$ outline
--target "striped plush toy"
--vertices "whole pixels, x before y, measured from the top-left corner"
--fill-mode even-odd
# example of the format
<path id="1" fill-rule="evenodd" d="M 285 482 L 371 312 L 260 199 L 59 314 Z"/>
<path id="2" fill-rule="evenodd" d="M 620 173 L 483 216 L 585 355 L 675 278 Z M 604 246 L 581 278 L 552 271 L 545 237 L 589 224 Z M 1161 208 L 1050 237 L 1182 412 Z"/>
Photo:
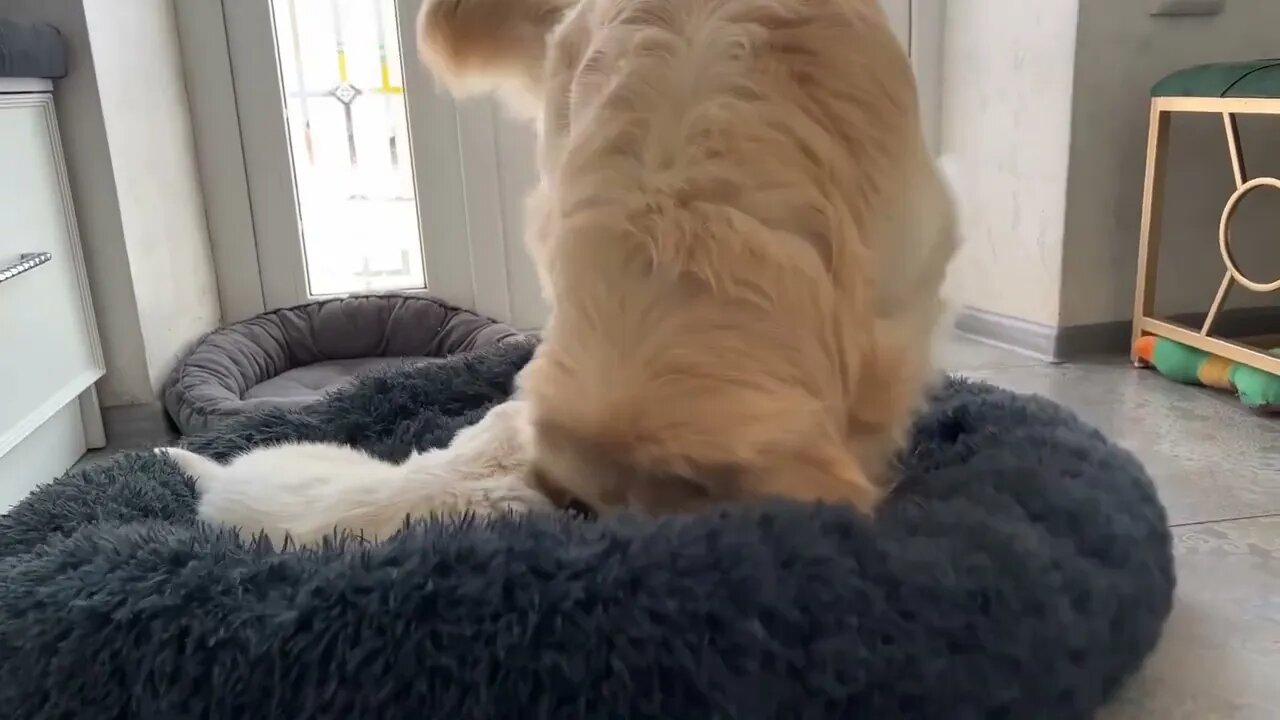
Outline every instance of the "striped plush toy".
<path id="1" fill-rule="evenodd" d="M 1154 368 L 1164 376 L 1183 384 L 1196 384 L 1235 392 L 1246 406 L 1264 412 L 1280 412 L 1280 376 L 1226 359 L 1168 339 L 1145 335 L 1136 342 L 1134 355 L 1139 361 Z M 1280 349 L 1269 352 L 1280 356 Z"/>

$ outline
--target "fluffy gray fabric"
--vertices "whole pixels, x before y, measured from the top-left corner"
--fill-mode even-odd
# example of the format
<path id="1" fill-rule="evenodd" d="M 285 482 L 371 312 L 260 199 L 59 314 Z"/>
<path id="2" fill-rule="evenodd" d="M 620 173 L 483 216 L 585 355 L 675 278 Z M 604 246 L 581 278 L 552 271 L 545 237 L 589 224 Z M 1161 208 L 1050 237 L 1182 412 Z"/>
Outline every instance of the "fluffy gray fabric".
<path id="1" fill-rule="evenodd" d="M 624 514 L 592 522 L 559 515 L 479 522 L 422 522 L 377 547 L 344 538 L 321 550 L 281 552 L 193 521 L 193 485 L 153 454 L 127 454 L 47 485 L 0 520 L 0 716 L 18 718 L 916 718 L 1088 718 L 1151 651 L 1170 608 L 1174 577 L 1165 513 L 1138 461 L 1064 410 L 1044 400 L 953 379 L 937 394 L 903 457 L 903 481 L 873 523 L 843 509 L 779 503 L 654 520 Z M 388 458 L 440 443 L 509 391 L 511 378 L 531 351 L 525 342 L 369 378 L 308 410 L 264 410 L 192 443 L 195 450 L 222 456 L 274 439 L 328 439 L 368 446 Z"/>

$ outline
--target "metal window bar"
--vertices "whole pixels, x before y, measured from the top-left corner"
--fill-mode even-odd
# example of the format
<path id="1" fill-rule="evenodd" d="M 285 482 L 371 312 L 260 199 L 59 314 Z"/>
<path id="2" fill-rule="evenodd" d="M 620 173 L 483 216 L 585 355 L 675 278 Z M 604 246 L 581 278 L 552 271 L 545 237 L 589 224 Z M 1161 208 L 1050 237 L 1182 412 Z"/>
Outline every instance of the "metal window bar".
<path id="1" fill-rule="evenodd" d="M 392 103 L 396 101 L 400 93 L 391 93 L 390 70 L 388 48 L 386 34 L 386 26 L 381 3 L 375 0 L 375 24 L 377 36 L 380 70 L 381 91 L 392 169 L 399 169 L 399 156 L 396 141 L 396 131 L 395 116 Z"/>
<path id="2" fill-rule="evenodd" d="M 401 165 L 401 149 L 398 144 L 395 102 L 402 102 L 403 86 L 392 84 L 391 55 L 388 34 L 389 25 L 385 13 L 384 0 L 368 0 L 368 6 L 373 15 L 379 61 L 380 85 L 372 88 L 361 88 L 351 81 L 347 56 L 348 48 L 343 35 L 343 12 L 339 0 L 329 0 L 335 40 L 335 60 L 339 81 L 337 86 L 324 90 L 314 90 L 307 86 L 301 30 L 298 25 L 298 0 L 287 0 L 295 74 L 296 90 L 287 91 L 287 98 L 296 100 L 304 132 L 304 143 L 310 164 L 316 162 L 312 120 L 309 104 L 311 100 L 328 98 L 342 103 L 350 166 L 355 169 L 359 163 L 357 132 L 352 105 L 365 93 L 382 96 L 388 151 L 392 168 L 398 170 Z"/>
<path id="3" fill-rule="evenodd" d="M 289 18 L 289 24 L 293 50 L 295 60 L 296 80 L 299 92 L 292 96 L 299 99 L 298 105 L 304 128 L 304 142 L 308 156 L 308 162 L 314 164 L 316 160 L 312 136 L 312 126 L 309 103 L 309 97 L 301 51 L 301 35 L 298 23 L 298 14 L 296 0 L 288 0 Z"/>
<path id="4" fill-rule="evenodd" d="M 350 162 L 353 168 L 358 165 L 358 156 L 355 135 L 352 105 L 360 94 L 360 89 L 352 84 L 349 77 L 343 31 L 342 13 L 339 0 L 330 0 L 331 11 L 333 22 L 339 85 L 329 92 L 342 103 L 346 127 Z"/>

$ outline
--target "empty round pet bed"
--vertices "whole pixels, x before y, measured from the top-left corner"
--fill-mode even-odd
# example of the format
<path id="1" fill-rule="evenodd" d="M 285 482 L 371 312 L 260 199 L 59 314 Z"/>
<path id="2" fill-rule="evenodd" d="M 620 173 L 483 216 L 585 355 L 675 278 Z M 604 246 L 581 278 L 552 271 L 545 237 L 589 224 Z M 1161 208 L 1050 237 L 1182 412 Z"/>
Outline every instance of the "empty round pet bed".
<path id="1" fill-rule="evenodd" d="M 902 463 L 903 480 L 872 523 L 845 509 L 778 502 L 658 519 L 619 514 L 592 521 L 555 513 L 494 521 L 424 521 L 375 546 L 348 539 L 320 548 L 282 551 L 194 521 L 194 488 L 167 459 L 135 452 L 46 485 L 0 520 L 0 708 L 11 717 L 408 718 L 1089 718 L 1153 648 L 1170 608 L 1174 577 L 1165 513 L 1140 463 L 1055 404 L 977 384 L 950 380 L 918 422 Z M 192 448 L 216 458 L 250 445 L 294 439 L 350 441 L 389 458 L 441 442 L 507 393 L 530 348 L 521 342 L 370 377 L 303 411 L 262 410 L 193 441 Z"/>
<path id="2" fill-rule="evenodd" d="M 315 401 L 364 372 L 481 348 L 520 336 L 506 325 L 427 297 L 395 294 L 352 297 L 320 301 L 270 312 L 224 327 L 204 337 L 192 348 L 166 381 L 163 393 L 165 407 L 184 436 L 204 432 L 235 416 L 266 407 L 300 407 Z"/>

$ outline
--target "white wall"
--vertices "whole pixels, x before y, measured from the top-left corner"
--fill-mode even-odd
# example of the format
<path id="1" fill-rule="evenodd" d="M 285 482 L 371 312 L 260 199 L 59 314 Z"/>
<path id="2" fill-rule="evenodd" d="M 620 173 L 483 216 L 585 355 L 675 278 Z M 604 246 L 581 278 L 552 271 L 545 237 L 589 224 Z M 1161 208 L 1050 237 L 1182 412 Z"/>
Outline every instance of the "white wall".
<path id="1" fill-rule="evenodd" d="M 1280 5 L 1276 0 L 1228 0 L 1224 14 L 1206 17 L 1153 17 L 1145 0 L 947 0 L 944 43 L 943 165 L 956 183 L 965 241 L 948 283 L 952 296 L 963 305 L 1056 327 L 1127 321 L 1131 318 L 1151 85 L 1173 70 L 1203 62 L 1276 56 Z M 1206 310 L 1224 273 L 1215 234 L 1222 207 L 1233 187 L 1220 116 L 1174 118 L 1158 311 L 1165 314 Z M 1235 226 L 1237 254 L 1248 271 L 1264 280 L 1280 275 L 1280 246 L 1274 242 L 1276 196 L 1264 191 L 1245 201 Z M 1256 173 L 1280 174 L 1280 126 L 1271 120 L 1254 118 L 1241 121 L 1249 167 Z M 1280 299 L 1237 291 L 1227 307 L 1268 304 Z"/>
<path id="2" fill-rule="evenodd" d="M 1060 315 L 1059 296 L 1067 190 L 1076 38 L 1077 0 L 949 0 L 946 7 L 942 85 L 942 162 L 955 187 L 964 242 L 948 279 L 948 295 L 963 305 L 1046 324 L 1056 324 Z"/>
<path id="3" fill-rule="evenodd" d="M 69 77 L 56 83 L 56 102 L 108 371 L 98 388 L 104 406 L 155 403 L 157 389 L 183 346 L 219 322 L 217 294 L 198 179 L 171 0 L 6 0 L 2 11 L 8 17 L 53 23 L 67 36 L 71 54 Z"/>
<path id="4" fill-rule="evenodd" d="M 1270 57 L 1280 54 L 1280 3 L 1275 0 L 1227 0 L 1224 14 L 1206 17 L 1149 17 L 1146 1 L 1080 0 L 1068 207 L 1061 297 L 1063 325 L 1079 325 L 1131 318 L 1151 85 L 1173 70 L 1203 62 Z M 1224 271 L 1217 249 L 1217 224 L 1223 205 L 1234 188 L 1220 116 L 1174 118 L 1173 122 L 1158 308 L 1161 313 L 1207 311 Z M 1280 244 L 1275 243 L 1277 212 L 1267 212 L 1265 206 L 1280 207 L 1278 194 L 1262 190 L 1244 201 L 1235 228 L 1237 257 L 1262 280 L 1280 276 Z M 1251 118 L 1242 123 L 1247 160 L 1258 174 L 1280 174 L 1280 120 Z M 1264 304 L 1269 298 L 1240 290 L 1229 307 Z"/>
<path id="5" fill-rule="evenodd" d="M 193 339 L 219 324 L 220 312 L 202 196 L 172 0 L 88 0 L 84 3 L 117 185 L 137 308 L 144 337 L 144 359 L 150 380 L 148 388 L 135 387 L 127 402 L 149 401 L 181 353 Z"/>

